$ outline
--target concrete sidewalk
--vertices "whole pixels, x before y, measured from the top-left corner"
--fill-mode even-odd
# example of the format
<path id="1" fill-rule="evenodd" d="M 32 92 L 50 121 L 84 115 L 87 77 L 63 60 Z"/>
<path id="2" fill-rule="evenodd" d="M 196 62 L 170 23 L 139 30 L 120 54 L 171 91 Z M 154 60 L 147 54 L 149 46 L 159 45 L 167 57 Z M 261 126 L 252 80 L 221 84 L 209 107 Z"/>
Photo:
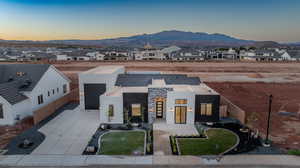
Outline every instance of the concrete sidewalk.
<path id="1" fill-rule="evenodd" d="M 190 156 L 139 156 L 135 157 L 131 156 L 114 156 L 92 155 L 85 155 L 87 156 L 79 155 L 9 155 L 7 156 L 0 156 L 0 166 L 78 166 L 101 165 L 178 165 L 193 165 L 198 166 L 213 165 L 217 166 L 221 165 L 234 166 L 240 165 L 265 166 L 291 166 L 300 167 L 300 157 L 288 155 L 228 155 L 223 157 L 219 162 L 215 160 L 208 160 L 204 157 Z"/>

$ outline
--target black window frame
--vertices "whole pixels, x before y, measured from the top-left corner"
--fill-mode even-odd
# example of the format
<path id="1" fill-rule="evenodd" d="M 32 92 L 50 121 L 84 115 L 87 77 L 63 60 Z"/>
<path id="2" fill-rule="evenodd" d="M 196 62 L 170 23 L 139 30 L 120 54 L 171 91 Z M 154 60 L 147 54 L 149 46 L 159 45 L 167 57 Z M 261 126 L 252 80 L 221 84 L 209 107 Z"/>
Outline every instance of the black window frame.
<path id="1" fill-rule="evenodd" d="M 4 117 L 4 109 L 3 106 L 4 108 L 3 104 L 0 104 L 0 119 L 3 119 Z"/>
<path id="2" fill-rule="evenodd" d="M 63 87 L 63 92 L 64 94 L 67 93 L 67 84 L 64 84 Z"/>
<path id="3" fill-rule="evenodd" d="M 44 103 L 43 94 L 42 94 L 38 96 L 38 103 L 39 105 Z"/>

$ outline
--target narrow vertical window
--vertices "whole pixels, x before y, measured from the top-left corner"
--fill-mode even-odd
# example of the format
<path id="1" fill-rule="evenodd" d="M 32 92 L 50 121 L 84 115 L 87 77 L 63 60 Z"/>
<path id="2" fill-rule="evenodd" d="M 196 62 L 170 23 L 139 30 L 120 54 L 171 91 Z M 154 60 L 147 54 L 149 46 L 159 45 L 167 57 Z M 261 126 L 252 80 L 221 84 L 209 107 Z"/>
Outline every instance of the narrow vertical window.
<path id="1" fill-rule="evenodd" d="M 63 86 L 63 93 L 67 93 L 67 85 L 65 83 Z"/>
<path id="2" fill-rule="evenodd" d="M 114 115 L 114 106 L 113 105 L 109 105 L 109 112 L 108 110 L 109 114 L 109 117 L 113 117 Z"/>
<path id="3" fill-rule="evenodd" d="M 38 104 L 43 104 L 44 100 L 43 102 L 43 95 L 39 95 L 38 98 Z"/>
<path id="4" fill-rule="evenodd" d="M 4 113 L 3 106 L 4 105 L 0 104 L 0 118 L 4 118 Z"/>

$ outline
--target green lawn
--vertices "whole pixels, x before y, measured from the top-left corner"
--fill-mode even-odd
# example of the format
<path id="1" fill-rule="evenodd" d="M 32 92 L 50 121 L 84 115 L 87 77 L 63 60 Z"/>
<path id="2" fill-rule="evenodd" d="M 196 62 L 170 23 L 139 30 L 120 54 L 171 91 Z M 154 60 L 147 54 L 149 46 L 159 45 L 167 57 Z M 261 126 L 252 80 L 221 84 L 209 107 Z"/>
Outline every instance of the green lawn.
<path id="1" fill-rule="evenodd" d="M 234 145 L 235 145 L 238 139 L 237 138 L 235 134 L 225 129 L 210 129 L 206 131 L 208 138 L 209 139 L 195 138 L 194 139 L 188 138 L 179 138 L 178 141 L 180 150 L 182 155 L 216 155 L 226 151 Z"/>
<path id="2" fill-rule="evenodd" d="M 145 133 L 140 131 L 126 131 L 122 132 L 111 132 L 106 134 L 102 136 L 101 141 L 100 152 L 97 154 L 112 155 L 131 155 L 137 152 L 137 153 L 142 154 L 144 153 L 144 143 Z"/>

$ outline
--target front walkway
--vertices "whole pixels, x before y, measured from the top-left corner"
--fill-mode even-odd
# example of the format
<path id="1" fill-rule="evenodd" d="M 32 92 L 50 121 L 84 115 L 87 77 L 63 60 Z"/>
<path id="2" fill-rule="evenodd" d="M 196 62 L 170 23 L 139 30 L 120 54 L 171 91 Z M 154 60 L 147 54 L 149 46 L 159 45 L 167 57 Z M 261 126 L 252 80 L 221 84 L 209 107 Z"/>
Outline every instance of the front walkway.
<path id="1" fill-rule="evenodd" d="M 46 136 L 45 139 L 31 154 L 35 155 L 40 154 L 67 154 L 74 155 L 72 154 L 78 155 L 82 154 L 88 142 L 97 129 L 99 125 L 99 112 L 84 112 L 80 111 L 79 106 L 72 110 L 66 110 L 59 115 L 54 118 L 41 128 L 38 130 Z"/>
<path id="2" fill-rule="evenodd" d="M 166 124 L 166 121 L 164 120 L 156 120 L 153 124 L 153 138 L 154 144 L 153 149 L 154 147 L 154 155 L 172 155 L 172 154 L 169 137 L 172 135 L 198 135 L 198 132 L 194 125 L 182 124 Z"/>

